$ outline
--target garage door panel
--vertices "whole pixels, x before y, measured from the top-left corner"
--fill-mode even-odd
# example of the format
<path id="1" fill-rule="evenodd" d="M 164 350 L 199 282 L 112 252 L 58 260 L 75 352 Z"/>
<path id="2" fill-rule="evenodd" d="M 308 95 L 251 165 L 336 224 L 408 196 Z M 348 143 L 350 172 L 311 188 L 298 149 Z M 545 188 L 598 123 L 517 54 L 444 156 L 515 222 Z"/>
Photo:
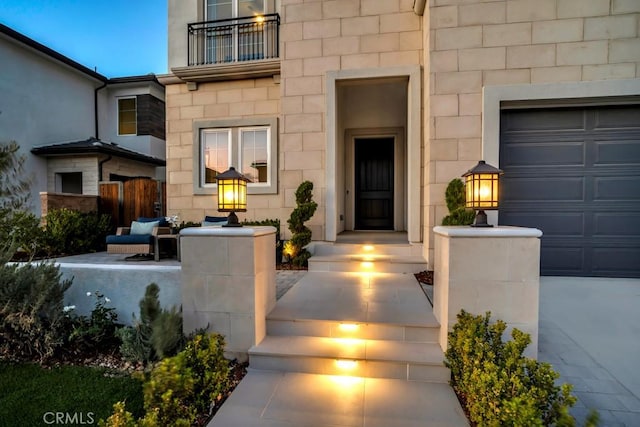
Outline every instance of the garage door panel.
<path id="1" fill-rule="evenodd" d="M 640 247 L 635 247 L 605 246 L 603 247 L 594 247 L 592 259 L 593 273 L 598 276 L 625 277 L 640 277 Z"/>
<path id="2" fill-rule="evenodd" d="M 636 176 L 602 177 L 597 176 L 593 178 L 594 184 L 594 195 L 593 199 L 597 201 L 636 201 L 640 202 L 640 175 Z"/>
<path id="3" fill-rule="evenodd" d="M 595 141 L 595 151 L 596 149 L 594 164 L 603 166 L 608 165 L 640 165 L 640 140 L 632 139 L 627 140 L 603 141 L 601 140 Z"/>
<path id="4" fill-rule="evenodd" d="M 560 111 L 538 110 L 517 110 L 511 111 L 505 122 L 501 124 L 504 132 L 513 132 L 518 133 L 530 131 L 542 131 L 546 130 L 555 131 L 561 131 L 580 130 L 584 129 L 585 124 L 584 113 L 581 109 L 564 109 Z"/>
<path id="5" fill-rule="evenodd" d="M 577 247 L 555 246 L 546 244 L 541 252 L 541 265 L 545 265 L 545 271 L 549 274 L 568 275 L 577 274 L 584 270 L 584 251 L 583 247 Z"/>
<path id="6" fill-rule="evenodd" d="M 506 225 L 514 225 L 540 229 L 544 236 L 561 236 L 578 237 L 584 235 L 584 216 L 582 212 L 530 212 L 525 209 L 511 212 L 501 209 L 499 213 L 500 219 L 500 223 Z"/>
<path id="7" fill-rule="evenodd" d="M 597 212 L 593 214 L 593 237 L 616 237 L 626 239 L 633 239 L 635 240 L 640 238 L 640 212 Z M 640 264 L 640 257 L 638 260 Z"/>
<path id="8" fill-rule="evenodd" d="M 503 180 L 502 185 L 502 195 L 504 199 L 516 202 L 525 200 L 530 201 L 584 201 L 584 178 L 580 177 L 558 177 L 551 179 L 544 177 L 523 177 L 519 178 L 515 177 Z"/>
<path id="9" fill-rule="evenodd" d="M 555 141 L 551 142 L 538 142 L 518 143 L 510 144 L 504 147 L 508 161 L 507 166 L 522 166 L 528 168 L 540 166 L 559 165 L 583 165 L 585 156 L 584 151 L 584 143 L 580 141 Z"/>
<path id="10" fill-rule="evenodd" d="M 636 106 L 612 106 L 612 107 L 595 110 L 595 122 L 594 129 L 636 129 L 640 130 L 640 107 Z"/>

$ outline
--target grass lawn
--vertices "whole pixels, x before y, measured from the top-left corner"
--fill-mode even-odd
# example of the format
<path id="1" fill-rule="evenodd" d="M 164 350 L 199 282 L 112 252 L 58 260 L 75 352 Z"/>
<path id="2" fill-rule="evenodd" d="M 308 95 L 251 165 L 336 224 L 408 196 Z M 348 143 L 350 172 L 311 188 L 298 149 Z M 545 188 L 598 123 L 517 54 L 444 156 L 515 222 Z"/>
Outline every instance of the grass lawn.
<path id="1" fill-rule="evenodd" d="M 67 366 L 45 369 L 33 364 L 16 364 L 0 363 L 0 426 L 38 426 L 55 425 L 56 412 L 64 414 L 56 416 L 76 417 L 74 422 L 71 417 L 57 424 L 76 425 L 96 425 L 99 419 L 105 419 L 112 413 L 112 405 L 119 400 L 126 400 L 127 410 L 133 413 L 135 417 L 143 416 L 142 382 L 127 376 L 115 378 L 104 377 L 104 370 L 86 367 Z"/>

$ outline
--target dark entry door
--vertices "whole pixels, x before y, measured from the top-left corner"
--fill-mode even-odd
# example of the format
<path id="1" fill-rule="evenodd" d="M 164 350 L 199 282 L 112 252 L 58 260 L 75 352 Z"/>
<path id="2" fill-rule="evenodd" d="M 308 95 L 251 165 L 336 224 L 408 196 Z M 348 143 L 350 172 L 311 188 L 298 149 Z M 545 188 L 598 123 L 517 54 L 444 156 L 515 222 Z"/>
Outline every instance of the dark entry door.
<path id="1" fill-rule="evenodd" d="M 393 223 L 394 151 L 394 138 L 355 138 L 355 228 L 361 230 L 393 230 Z"/>

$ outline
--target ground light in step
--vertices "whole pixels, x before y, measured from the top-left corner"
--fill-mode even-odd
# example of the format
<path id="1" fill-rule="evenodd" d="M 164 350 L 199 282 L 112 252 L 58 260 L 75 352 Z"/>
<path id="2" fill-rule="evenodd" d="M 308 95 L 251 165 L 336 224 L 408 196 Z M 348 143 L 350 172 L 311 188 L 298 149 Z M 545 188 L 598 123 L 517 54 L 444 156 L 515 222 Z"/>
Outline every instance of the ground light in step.
<path id="1" fill-rule="evenodd" d="M 335 364 L 336 362 L 336 367 L 344 371 L 352 371 L 356 368 L 357 368 L 358 363 L 356 360 L 336 359 Z"/>

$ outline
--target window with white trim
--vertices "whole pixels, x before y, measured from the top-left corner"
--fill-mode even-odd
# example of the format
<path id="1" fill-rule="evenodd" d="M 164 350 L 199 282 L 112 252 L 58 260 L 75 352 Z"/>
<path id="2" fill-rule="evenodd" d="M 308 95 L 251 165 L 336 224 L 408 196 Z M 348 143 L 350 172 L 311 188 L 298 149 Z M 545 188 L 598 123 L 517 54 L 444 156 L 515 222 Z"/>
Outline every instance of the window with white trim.
<path id="1" fill-rule="evenodd" d="M 194 123 L 194 135 L 199 139 L 193 143 L 198 150 L 194 158 L 196 164 L 197 178 L 194 183 L 194 194 L 212 194 L 217 191 L 216 176 L 233 166 L 249 179 L 248 188 L 248 194 L 277 194 L 277 119 L 272 119 L 250 119 L 223 121 L 199 122 Z"/>

